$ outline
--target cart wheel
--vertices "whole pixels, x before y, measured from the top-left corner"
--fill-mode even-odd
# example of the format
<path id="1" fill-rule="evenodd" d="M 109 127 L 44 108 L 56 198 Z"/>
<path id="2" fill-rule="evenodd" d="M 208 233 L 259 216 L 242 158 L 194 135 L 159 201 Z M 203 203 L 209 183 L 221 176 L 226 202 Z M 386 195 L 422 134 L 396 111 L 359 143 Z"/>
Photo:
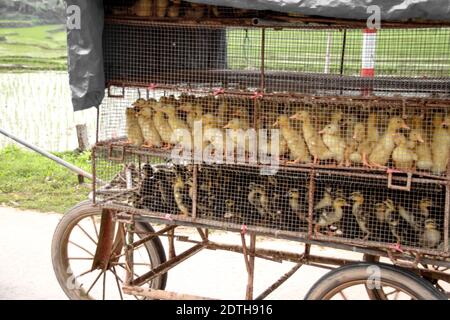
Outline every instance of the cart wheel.
<path id="1" fill-rule="evenodd" d="M 449 286 L 450 288 L 450 283 L 443 279 L 435 280 L 437 279 L 430 279 L 423 277 L 435 286 L 438 290 L 444 294 L 449 298 L 450 297 Z M 373 289 L 367 288 L 367 293 L 372 300 L 388 300 L 384 291 L 383 288 L 377 289 Z M 370 255 L 368 254 L 364 254 L 363 261 L 368 262 L 374 263 L 379 262 L 380 258 L 379 256 Z M 442 267 L 436 266 L 424 265 L 424 268 L 448 273 L 450 271 L 449 268 Z"/>
<path id="2" fill-rule="evenodd" d="M 55 274 L 61 287 L 69 298 L 75 300 L 98 299 L 122 299 L 133 298 L 122 293 L 121 287 L 125 277 L 125 258 L 123 252 L 117 262 L 113 262 L 107 271 L 97 270 L 90 271 L 96 249 L 102 209 L 98 207 L 94 207 L 90 201 L 84 201 L 69 210 L 63 217 L 57 226 L 52 241 L 52 261 Z M 134 251 L 134 270 L 135 276 L 139 276 L 166 261 L 165 251 L 160 240 L 157 236 Z M 163 290 L 166 284 L 167 273 L 156 278 L 149 283 L 150 288 Z M 135 228 L 140 232 L 154 232 L 153 228 L 149 224 L 137 223 Z"/>
<path id="3" fill-rule="evenodd" d="M 386 293 L 386 298 L 395 300 L 399 299 L 428 300 L 446 300 L 446 296 L 433 287 L 431 283 L 411 272 L 398 267 L 380 263 L 358 263 L 337 268 L 324 275 L 321 279 L 315 283 L 306 296 L 307 300 L 329 300 L 333 299 L 356 300 L 366 299 L 367 295 L 366 286 L 373 286 L 382 287 Z"/>

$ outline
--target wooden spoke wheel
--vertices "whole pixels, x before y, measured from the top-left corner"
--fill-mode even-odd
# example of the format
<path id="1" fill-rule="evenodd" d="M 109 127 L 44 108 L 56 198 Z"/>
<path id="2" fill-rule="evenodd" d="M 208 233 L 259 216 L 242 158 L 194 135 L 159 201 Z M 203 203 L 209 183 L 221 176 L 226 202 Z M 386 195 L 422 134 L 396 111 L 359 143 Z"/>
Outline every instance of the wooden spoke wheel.
<path id="1" fill-rule="evenodd" d="M 99 269 L 91 270 L 94 256 L 96 251 L 100 226 L 101 208 L 94 207 L 90 201 L 84 201 L 67 212 L 60 221 L 55 231 L 52 242 L 52 261 L 55 274 L 61 287 L 68 297 L 75 300 L 94 299 L 101 299 L 105 300 L 137 298 L 123 294 L 121 287 L 125 279 L 125 255 L 123 251 L 111 259 L 105 271 Z M 156 237 L 134 250 L 134 269 L 135 277 L 139 276 L 166 261 L 166 257 L 160 239 Z M 158 289 L 165 289 L 167 273 L 152 280 L 149 284 L 149 288 Z M 149 224 L 137 223 L 135 236 L 137 241 L 141 233 L 155 231 Z M 122 224 L 116 224 L 115 235 L 118 228 L 123 228 Z"/>
<path id="2" fill-rule="evenodd" d="M 436 289 L 430 282 L 415 274 L 407 270 L 390 265 L 379 263 L 357 263 L 337 268 L 324 275 L 310 290 L 305 299 L 314 300 L 358 300 L 371 299 L 366 288 L 375 288 L 382 289 L 387 300 L 439 300 L 446 299 L 446 296 Z"/>
<path id="3" fill-rule="evenodd" d="M 450 296 L 450 283 L 445 279 L 438 279 L 434 278 L 434 279 L 423 277 L 428 281 L 439 291 L 441 292 L 449 298 Z M 384 288 L 374 289 L 367 288 L 367 292 L 369 296 L 372 300 L 386 300 L 390 299 L 385 295 L 390 292 L 385 290 Z M 431 265 L 422 265 L 419 267 L 433 271 L 437 271 L 446 273 L 450 273 L 449 268 Z M 369 262 L 376 263 L 380 261 L 380 257 L 371 255 L 365 254 L 363 258 L 364 261 Z"/>

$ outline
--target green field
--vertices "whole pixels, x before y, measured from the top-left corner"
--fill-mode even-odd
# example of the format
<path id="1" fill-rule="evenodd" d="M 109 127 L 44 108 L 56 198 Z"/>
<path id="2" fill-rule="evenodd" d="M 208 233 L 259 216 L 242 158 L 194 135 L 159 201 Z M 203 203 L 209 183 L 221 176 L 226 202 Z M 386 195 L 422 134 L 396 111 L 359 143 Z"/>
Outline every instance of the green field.
<path id="1" fill-rule="evenodd" d="M 84 185 L 80 186 L 75 174 L 52 161 L 33 152 L 11 146 L 0 150 L 0 205 L 10 206 L 36 210 L 43 212 L 54 212 L 63 213 L 72 206 L 79 202 L 87 199 L 90 190 L 88 186 Z M 90 158 L 90 153 L 75 154 L 74 152 L 57 153 L 56 155 L 71 163 L 82 168 L 87 171 L 91 171 Z"/>
<path id="2" fill-rule="evenodd" d="M 421 76 L 450 76 L 450 28 L 423 29 L 382 29 L 378 31 L 376 51 L 376 75 Z M 285 29 L 280 31 L 274 30 L 266 30 L 265 49 L 265 70 L 299 71 L 304 72 L 323 72 L 325 67 L 325 59 L 328 43 L 330 55 L 329 72 L 338 74 L 340 70 L 344 31 L 340 30 L 291 30 Z M 228 33 L 228 58 L 229 66 L 235 69 L 259 69 L 261 62 L 261 30 L 251 30 L 247 31 L 235 30 Z M 361 67 L 361 55 L 363 38 L 362 31 L 358 30 L 347 30 L 343 69 L 344 75 L 359 75 Z"/>
<path id="3" fill-rule="evenodd" d="M 22 28 L 0 28 L 0 70 L 66 70 L 66 33 L 63 25 L 44 25 L 38 26 Z"/>
<path id="4" fill-rule="evenodd" d="M 376 73 L 380 75 L 423 76 L 448 76 L 450 72 L 450 29 L 446 28 L 425 29 L 381 29 L 378 33 L 376 55 Z M 313 72 L 323 72 L 325 68 L 325 58 L 328 44 L 329 50 L 329 73 L 340 73 L 343 37 L 344 32 L 340 30 L 288 30 L 268 30 L 266 31 L 265 50 L 265 69 L 270 70 Z M 0 69 L 19 70 L 66 70 L 66 33 L 62 25 L 45 25 L 25 28 L 0 28 Z M 227 32 L 228 45 L 227 50 L 229 66 L 234 69 L 259 69 L 261 62 L 261 29 L 240 30 L 232 29 Z M 348 30 L 344 58 L 343 73 L 347 75 L 358 75 L 361 67 L 362 30 Z"/>

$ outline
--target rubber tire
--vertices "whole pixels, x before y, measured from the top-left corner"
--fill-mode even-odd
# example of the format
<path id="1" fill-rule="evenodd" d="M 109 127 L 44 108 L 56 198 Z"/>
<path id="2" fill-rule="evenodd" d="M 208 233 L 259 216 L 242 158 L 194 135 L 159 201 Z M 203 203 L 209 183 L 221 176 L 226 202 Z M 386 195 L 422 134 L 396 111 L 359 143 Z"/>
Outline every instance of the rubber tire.
<path id="1" fill-rule="evenodd" d="M 308 292 L 305 298 L 307 300 L 321 300 L 325 298 L 328 293 L 337 287 L 348 282 L 367 279 L 367 268 L 375 265 L 380 268 L 381 278 L 393 284 L 409 293 L 414 294 L 417 299 L 422 300 L 447 300 L 447 298 L 430 283 L 419 276 L 407 270 L 394 266 L 381 263 L 355 263 L 337 268 L 329 272 L 319 279 Z"/>
<path id="2" fill-rule="evenodd" d="M 68 278 L 67 269 L 64 265 L 63 258 L 61 255 L 62 245 L 63 239 L 68 236 L 67 232 L 72 230 L 76 221 L 79 221 L 82 216 L 87 216 L 95 214 L 101 215 L 101 208 L 93 206 L 91 201 L 87 200 L 79 203 L 64 214 L 57 226 L 54 233 L 51 246 L 51 250 L 52 262 L 55 275 L 62 289 L 70 300 L 83 300 L 87 298 L 77 293 L 77 290 L 70 290 L 66 285 Z M 145 245 L 147 250 L 153 253 L 155 265 L 158 265 L 166 261 L 166 257 L 164 248 L 158 236 L 149 241 Z M 167 282 L 167 272 L 161 276 L 155 279 L 156 281 L 152 282 L 152 288 L 157 289 L 164 290 Z M 154 232 L 154 230 L 150 224 L 139 222 L 136 225 L 137 230 L 143 232 Z"/>

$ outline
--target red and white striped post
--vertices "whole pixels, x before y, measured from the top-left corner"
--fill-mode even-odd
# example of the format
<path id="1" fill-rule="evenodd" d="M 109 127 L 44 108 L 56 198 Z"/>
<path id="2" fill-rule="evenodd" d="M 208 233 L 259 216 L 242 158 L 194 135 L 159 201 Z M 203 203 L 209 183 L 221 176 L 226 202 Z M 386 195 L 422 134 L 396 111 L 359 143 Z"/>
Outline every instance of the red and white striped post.
<path id="1" fill-rule="evenodd" d="M 366 77 L 373 78 L 375 74 L 375 61 L 376 45 L 376 41 L 377 29 L 375 28 L 371 29 L 367 28 L 363 30 L 363 36 L 362 55 L 361 59 L 362 63 L 361 68 L 361 77 Z M 371 94 L 373 89 L 371 86 L 366 86 L 362 88 L 362 94 L 366 96 Z"/>

